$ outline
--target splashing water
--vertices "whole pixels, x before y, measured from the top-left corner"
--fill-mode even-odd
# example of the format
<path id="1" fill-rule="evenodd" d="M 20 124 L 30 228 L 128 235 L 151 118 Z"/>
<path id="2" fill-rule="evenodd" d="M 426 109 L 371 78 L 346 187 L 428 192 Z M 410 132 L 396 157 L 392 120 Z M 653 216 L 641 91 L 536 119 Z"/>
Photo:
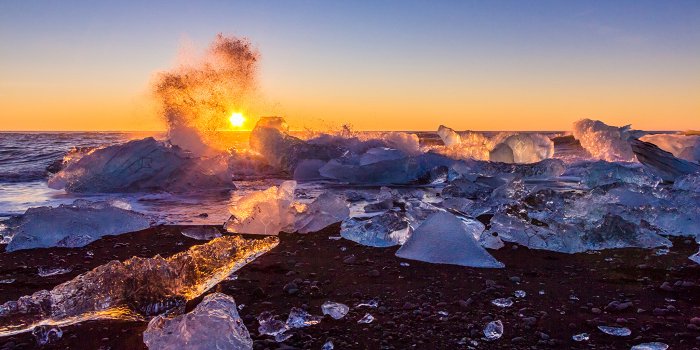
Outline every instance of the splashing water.
<path id="1" fill-rule="evenodd" d="M 251 108 L 255 93 L 259 58 L 259 53 L 246 38 L 226 37 L 220 33 L 201 57 L 190 58 L 187 63 L 183 63 L 168 71 L 157 73 L 153 85 L 154 93 L 161 105 L 163 116 L 168 127 L 168 137 L 171 142 L 196 154 L 202 155 L 217 149 L 225 148 L 215 134 L 215 130 L 228 128 L 230 116 L 234 113 L 241 113 Z"/>

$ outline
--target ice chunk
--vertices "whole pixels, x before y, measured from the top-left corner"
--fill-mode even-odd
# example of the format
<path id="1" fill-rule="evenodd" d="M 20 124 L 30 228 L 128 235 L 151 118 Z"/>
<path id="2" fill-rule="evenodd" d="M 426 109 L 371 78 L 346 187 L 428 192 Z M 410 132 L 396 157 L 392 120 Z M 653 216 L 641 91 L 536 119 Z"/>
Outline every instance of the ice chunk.
<path id="1" fill-rule="evenodd" d="M 253 349 L 253 342 L 248 331 L 239 315 L 233 298 L 221 293 L 213 293 L 208 295 L 189 313 L 171 318 L 162 316 L 158 316 L 152 319 L 143 335 L 143 341 L 149 349 L 169 350 L 184 349 L 228 349 L 232 350 Z"/>
<path id="2" fill-rule="evenodd" d="M 299 181 L 306 181 L 321 180 L 325 178 L 320 175 L 319 171 L 327 162 L 323 160 L 315 159 L 304 159 L 299 162 L 296 166 L 294 170 L 293 176 L 294 180 Z"/>
<path id="3" fill-rule="evenodd" d="M 587 341 L 590 339 L 590 335 L 587 333 L 581 333 L 572 336 L 572 340 L 576 341 L 577 342 Z"/>
<path id="4" fill-rule="evenodd" d="M 495 259 L 479 245 L 474 236 L 481 234 L 472 231 L 480 229 L 477 225 L 466 225 L 454 215 L 444 212 L 437 212 L 428 217 L 402 246 L 396 253 L 397 257 L 434 263 L 442 263 L 476 267 L 500 268 L 505 266 Z"/>
<path id="5" fill-rule="evenodd" d="M 269 335 L 276 336 L 285 332 L 289 329 L 285 323 L 281 321 L 276 319 L 274 315 L 268 311 L 264 311 L 257 318 L 259 323 L 258 332 L 263 335 Z"/>
<path id="6" fill-rule="evenodd" d="M 625 163 L 601 161 L 589 162 L 585 161 L 576 163 L 571 166 L 564 172 L 562 176 L 579 178 L 581 183 L 591 188 L 598 187 L 606 185 L 623 183 L 654 187 L 661 182 L 661 179 L 651 173 L 638 163 Z"/>
<path id="7" fill-rule="evenodd" d="M 151 138 L 140 139 L 95 150 L 77 159 L 70 161 L 66 167 L 49 179 L 49 187 L 57 189 L 65 188 L 69 192 L 86 192 L 90 193 L 109 192 L 141 192 L 163 190 L 174 192 L 184 192 L 205 189 L 234 189 L 225 159 L 221 158 L 206 159 L 194 157 L 181 149 Z"/>
<path id="8" fill-rule="evenodd" d="M 541 134 L 525 133 L 520 133 L 506 137 L 495 145 L 489 153 L 489 160 L 494 162 L 513 163 L 535 163 L 547 158 L 551 158 L 554 153 L 554 143 L 547 137 Z"/>
<path id="9" fill-rule="evenodd" d="M 584 119 L 574 123 L 573 128 L 573 135 L 588 152 L 595 158 L 610 161 L 634 161 L 635 157 L 627 140 L 634 135 L 629 126 L 620 127 L 610 126 L 598 120 Z"/>
<path id="10" fill-rule="evenodd" d="M 294 200 L 294 191 L 296 187 L 296 181 L 285 181 L 279 187 L 273 186 L 263 191 L 254 192 L 241 198 L 230 208 L 231 216 L 224 226 L 227 231 L 231 232 L 253 234 L 276 235 L 283 230 L 293 227 L 295 219 L 296 210 L 293 206 Z"/>
<path id="11" fill-rule="evenodd" d="M 113 261 L 87 272 L 48 291 L 44 290 L 0 305 L 0 337 L 30 330 L 39 325 L 67 325 L 87 320 L 115 318 L 129 320 L 139 320 L 171 310 L 184 307 L 184 303 L 199 296 L 241 267 L 278 245 L 277 237 L 267 237 L 263 239 L 244 239 L 238 236 L 224 236 L 166 258 L 158 256 L 151 258 L 134 257 L 123 262 Z"/>
<path id="12" fill-rule="evenodd" d="M 37 274 L 41 277 L 48 277 L 68 273 L 72 271 L 72 268 L 44 268 L 40 267 Z"/>
<path id="13" fill-rule="evenodd" d="M 699 248 L 698 252 L 690 256 L 689 259 L 699 264 L 700 264 L 700 250 Z"/>
<path id="14" fill-rule="evenodd" d="M 648 343 L 642 343 L 631 347 L 630 350 L 666 350 L 670 347 L 667 344 L 659 342 L 652 342 Z"/>
<path id="15" fill-rule="evenodd" d="M 305 210 L 298 214 L 294 223 L 294 231 L 301 233 L 316 232 L 334 223 L 344 221 L 350 214 L 350 210 L 343 198 L 331 192 L 324 192 L 311 203 L 305 207 Z"/>
<path id="16" fill-rule="evenodd" d="M 674 157 L 671 153 L 662 150 L 653 144 L 634 139 L 630 141 L 633 150 L 638 160 L 657 174 L 666 181 L 674 181 L 679 178 L 689 174 L 700 172 L 700 165 L 692 162 Z"/>
<path id="17" fill-rule="evenodd" d="M 289 328 L 301 328 L 310 326 L 315 325 L 321 322 L 322 318 L 321 316 L 315 316 L 310 314 L 304 310 L 296 307 L 293 307 L 290 312 L 290 313 L 286 322 L 286 326 Z"/>
<path id="18" fill-rule="evenodd" d="M 218 229 L 213 226 L 193 226 L 189 227 L 181 229 L 181 234 L 187 237 L 199 240 L 210 240 L 222 236 Z"/>
<path id="19" fill-rule="evenodd" d="M 631 330 L 625 327 L 621 327 L 601 326 L 596 327 L 602 332 L 609 335 L 615 336 L 619 336 L 623 337 L 631 335 Z"/>
<path id="20" fill-rule="evenodd" d="M 502 337 L 504 330 L 503 324 L 501 320 L 495 320 L 487 324 L 483 330 L 484 338 L 489 341 L 493 341 L 498 339 Z"/>
<path id="21" fill-rule="evenodd" d="M 63 334 L 62 330 L 58 327 L 42 326 L 37 326 L 32 330 L 32 334 L 35 338 L 38 345 L 42 346 L 51 343 L 55 342 L 61 338 Z"/>
<path id="22" fill-rule="evenodd" d="M 142 230 L 149 227 L 151 221 L 145 216 L 135 212 L 114 207 L 107 203 L 91 203 L 79 200 L 70 205 L 61 205 L 57 207 L 46 207 L 30 208 L 23 214 L 10 222 L 4 234 L 13 237 L 5 250 L 9 252 L 24 249 L 52 247 L 81 247 L 106 235 L 114 235 Z"/>
<path id="23" fill-rule="evenodd" d="M 700 162 L 700 135 L 667 134 L 655 134 L 653 135 L 646 135 L 639 138 L 642 141 L 651 143 L 657 146 L 663 150 L 671 153 L 678 158 L 694 162 Z"/>
<path id="24" fill-rule="evenodd" d="M 340 319 L 344 317 L 349 311 L 349 307 L 344 304 L 335 302 L 327 301 L 321 307 L 322 311 L 324 315 L 329 315 L 335 319 Z"/>
<path id="25" fill-rule="evenodd" d="M 456 146 L 461 144 L 461 139 L 460 135 L 450 128 L 443 125 L 440 125 L 437 131 L 437 133 L 443 142 L 445 146 L 450 147 Z"/>
<path id="26" fill-rule="evenodd" d="M 417 155 L 421 153 L 419 137 L 415 134 L 411 133 L 399 132 L 389 132 L 382 135 L 382 139 L 386 141 L 388 146 L 392 148 L 400 151 L 408 155 Z"/>
<path id="27" fill-rule="evenodd" d="M 361 319 L 357 321 L 357 323 L 364 324 L 372 323 L 374 320 L 375 319 L 371 314 L 367 313 L 361 318 Z"/>
<path id="28" fill-rule="evenodd" d="M 496 306 L 503 308 L 509 307 L 513 305 L 513 300 L 510 298 L 498 298 L 493 300 L 492 299 L 491 303 Z"/>
<path id="29" fill-rule="evenodd" d="M 321 350 L 333 350 L 334 348 L 334 343 L 330 340 L 323 344 Z"/>
<path id="30" fill-rule="evenodd" d="M 516 298 L 523 298 L 528 294 L 525 291 L 521 290 L 517 290 L 513 293 Z"/>
<path id="31" fill-rule="evenodd" d="M 356 242 L 363 245 L 377 247 L 386 247 L 403 244 L 411 234 L 411 228 L 406 217 L 399 213 L 394 211 L 390 211 L 367 219 L 357 218 L 349 218 L 343 221 L 341 225 L 341 236 L 346 239 Z"/>
<path id="32" fill-rule="evenodd" d="M 421 183 L 430 183 L 440 176 L 440 168 L 445 170 L 456 162 L 447 157 L 432 153 L 428 153 L 415 156 L 404 155 L 404 157 L 398 157 L 398 151 L 384 148 L 380 150 L 376 149 L 372 152 L 383 153 L 383 155 L 374 154 L 370 157 L 374 162 L 367 164 L 360 164 L 363 154 L 359 157 L 349 156 L 332 159 L 319 170 L 320 174 L 326 178 L 354 184 L 372 184 L 379 185 Z M 378 160 L 383 156 L 385 160 Z"/>

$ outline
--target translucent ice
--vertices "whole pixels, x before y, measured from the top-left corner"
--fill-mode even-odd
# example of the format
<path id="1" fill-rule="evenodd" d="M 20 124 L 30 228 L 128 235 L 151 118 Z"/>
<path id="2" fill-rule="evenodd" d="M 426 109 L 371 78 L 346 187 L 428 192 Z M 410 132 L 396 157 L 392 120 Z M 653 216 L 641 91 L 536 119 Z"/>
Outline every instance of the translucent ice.
<path id="1" fill-rule="evenodd" d="M 221 236 L 221 234 L 217 228 L 212 226 L 192 226 L 190 227 L 186 227 L 181 230 L 182 235 L 195 239 L 200 240 L 210 240 Z"/>
<path id="2" fill-rule="evenodd" d="M 473 225 L 467 225 L 453 214 L 442 212 L 437 212 L 428 217 L 415 231 L 396 253 L 397 257 L 434 263 L 441 263 L 475 267 L 500 268 L 504 266 L 481 247 L 475 238 L 482 232 L 472 232 L 479 229 L 483 230 L 483 226 Z"/>
<path id="3" fill-rule="evenodd" d="M 598 326 L 598 329 L 604 333 L 610 335 L 615 336 L 619 336 L 623 337 L 631 335 L 631 330 L 625 327 L 620 327 L 602 326 Z"/>
<path id="4" fill-rule="evenodd" d="M 321 307 L 322 311 L 324 315 L 329 315 L 335 319 L 340 319 L 344 317 L 349 311 L 349 307 L 345 304 L 327 301 Z"/>
<path id="5" fill-rule="evenodd" d="M 330 340 L 323 344 L 321 350 L 333 350 L 334 348 L 334 343 Z"/>
<path id="6" fill-rule="evenodd" d="M 301 328 L 310 326 L 315 325 L 321 322 L 322 318 L 321 316 L 315 316 L 310 314 L 304 310 L 296 307 L 293 307 L 290 312 L 290 313 L 286 322 L 286 326 L 289 328 Z"/>
<path id="7" fill-rule="evenodd" d="M 6 250 L 11 251 L 25 249 L 51 247 L 81 247 L 106 235 L 114 235 L 142 230 L 149 227 L 151 221 L 145 216 L 135 212 L 111 206 L 109 203 L 91 203 L 79 200 L 70 205 L 61 205 L 57 207 L 46 207 L 30 208 L 22 215 L 9 221 L 4 235 L 13 237 Z"/>
<path id="8" fill-rule="evenodd" d="M 286 324 L 286 323 L 276 319 L 274 315 L 268 311 L 264 311 L 257 318 L 259 323 L 258 332 L 263 335 L 269 335 L 276 336 L 285 332 L 289 329 Z"/>
<path id="9" fill-rule="evenodd" d="M 640 164 L 636 163 L 627 163 L 600 161 L 589 162 L 584 161 L 573 164 L 561 175 L 565 177 L 574 177 L 579 178 L 581 183 L 591 188 L 607 185 L 623 183 L 654 187 L 661 182 L 661 179 L 653 174 Z"/>
<path id="10" fill-rule="evenodd" d="M 185 349 L 226 349 L 233 350 L 252 349 L 253 343 L 248 331 L 239 315 L 233 298 L 221 293 L 214 293 L 206 296 L 190 313 L 170 318 L 163 316 L 158 316 L 152 319 L 143 335 L 144 343 L 151 349 L 168 350 Z"/>
<path id="11" fill-rule="evenodd" d="M 443 142 L 445 146 L 450 147 L 456 146 L 461 143 L 461 139 L 460 135 L 450 128 L 443 125 L 440 125 L 437 131 L 437 133 Z"/>
<path id="12" fill-rule="evenodd" d="M 240 199 L 230 208 L 231 216 L 224 226 L 226 230 L 230 232 L 254 234 L 277 235 L 281 230 L 292 228 L 295 221 L 295 216 L 297 212 L 293 205 L 294 201 L 294 191 L 296 187 L 296 181 L 285 181 L 279 187 L 273 186 L 263 191 L 254 192 L 245 196 Z"/>
<path id="13" fill-rule="evenodd" d="M 587 333 L 581 333 L 572 336 L 572 340 L 576 341 L 577 342 L 587 341 L 590 339 L 590 335 Z"/>
<path id="14" fill-rule="evenodd" d="M 38 325 L 65 325 L 95 319 L 111 318 L 137 320 L 182 307 L 186 301 L 197 297 L 241 267 L 279 244 L 276 236 L 255 240 L 232 236 L 223 236 L 167 258 L 157 256 L 150 258 L 134 257 L 123 262 L 113 261 L 87 272 L 48 291 L 44 290 L 0 305 L 0 336 L 14 334 L 32 329 Z"/>
<path id="15" fill-rule="evenodd" d="M 311 203 L 307 205 L 301 213 L 297 214 L 294 224 L 294 231 L 301 233 L 316 232 L 334 223 L 342 221 L 350 215 L 350 210 L 343 198 L 330 192 L 324 192 Z"/>
<path id="16" fill-rule="evenodd" d="M 631 347 L 630 350 L 666 350 L 670 347 L 667 344 L 659 342 L 651 342 L 649 343 L 644 343 L 636 345 Z"/>
<path id="17" fill-rule="evenodd" d="M 513 304 L 513 302 L 511 298 L 498 298 L 493 300 L 492 299 L 491 303 L 496 306 L 503 308 L 512 306 Z"/>
<path id="18" fill-rule="evenodd" d="M 549 138 L 541 134 L 525 133 L 521 133 L 508 136 L 498 142 L 489 153 L 489 160 L 494 162 L 513 163 L 533 163 L 538 162 L 544 159 L 551 158 L 554 153 L 554 144 Z"/>
<path id="19" fill-rule="evenodd" d="M 375 319 L 371 314 L 367 313 L 362 317 L 362 318 L 357 321 L 357 323 L 365 324 L 372 323 L 374 320 Z"/>
<path id="20" fill-rule="evenodd" d="M 689 259 L 699 264 L 700 264 L 700 248 L 699 251 L 696 253 L 690 256 Z"/>
<path id="21" fill-rule="evenodd" d="M 585 119 L 574 122 L 573 129 L 573 135 L 588 152 L 595 158 L 610 161 L 634 161 L 635 158 L 631 148 L 627 141 L 631 137 L 633 133 L 628 126 L 620 127 L 610 126 L 598 120 Z"/>
<path id="22" fill-rule="evenodd" d="M 488 323 L 483 329 L 483 333 L 486 340 L 491 341 L 496 340 L 502 337 L 504 330 L 503 324 L 501 320 L 497 320 Z"/>
<path id="23" fill-rule="evenodd" d="M 150 138 L 146 138 L 95 150 L 79 158 L 70 161 L 66 167 L 49 179 L 49 186 L 58 189 L 64 188 L 70 192 L 131 192 L 165 190 L 172 192 L 185 192 L 200 189 L 229 189 L 234 188 L 224 159 L 206 159 L 195 157 L 175 146 Z"/>
<path id="24" fill-rule="evenodd" d="M 372 151 L 383 155 L 375 154 L 370 158 L 375 161 L 367 164 L 361 164 L 364 155 L 358 156 L 349 155 L 331 160 L 319 169 L 319 173 L 326 178 L 354 184 L 373 184 L 377 185 L 423 183 L 430 183 L 434 179 L 433 175 L 441 168 L 445 169 L 456 162 L 447 157 L 433 153 L 427 153 L 413 156 L 404 153 L 404 157 L 399 157 L 398 151 L 385 148 Z"/>
<path id="25" fill-rule="evenodd" d="M 651 143 L 657 146 L 663 150 L 672 153 L 675 157 L 695 162 L 700 162 L 700 135 L 668 134 L 654 134 L 652 135 L 646 135 L 639 138 L 642 141 Z"/>
<path id="26" fill-rule="evenodd" d="M 670 153 L 659 148 L 653 144 L 635 139 L 630 141 L 631 146 L 639 162 L 643 164 L 662 178 L 667 181 L 673 181 L 689 174 L 700 172 L 700 165 L 696 163 L 675 157 Z"/>
<path id="27" fill-rule="evenodd" d="M 385 247 L 403 244 L 411 234 L 411 228 L 407 218 L 400 213 L 393 211 L 389 211 L 385 213 L 367 219 L 357 218 L 349 218 L 343 221 L 341 225 L 341 236 L 346 239 L 356 242 L 363 245 L 377 247 Z"/>

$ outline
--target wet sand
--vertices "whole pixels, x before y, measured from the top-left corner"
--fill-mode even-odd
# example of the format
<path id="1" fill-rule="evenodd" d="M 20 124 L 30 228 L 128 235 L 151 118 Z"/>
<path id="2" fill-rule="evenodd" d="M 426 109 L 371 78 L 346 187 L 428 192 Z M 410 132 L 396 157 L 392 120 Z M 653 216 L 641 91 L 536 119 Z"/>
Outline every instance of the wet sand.
<path id="1" fill-rule="evenodd" d="M 233 296 L 238 305 L 244 305 L 240 313 L 255 342 L 254 349 L 302 348 L 319 349 L 328 340 L 333 340 L 336 349 L 627 349 L 641 342 L 662 341 L 673 349 L 700 349 L 700 266 L 686 258 L 697 251 L 697 244 L 687 239 L 673 239 L 674 246 L 668 254 L 656 256 L 653 250 L 623 249 L 573 255 L 528 249 L 510 244 L 491 253 L 507 266 L 503 269 L 481 269 L 429 264 L 394 257 L 395 248 L 369 248 L 344 239 L 332 240 L 327 237 L 338 235 L 339 225 L 334 225 L 319 232 L 304 235 L 282 233 L 279 246 L 238 271 L 236 280 L 224 281 L 211 289 Z M 124 260 L 134 256 L 170 255 L 202 242 L 181 235 L 178 226 L 160 226 L 139 232 L 104 238 L 82 248 L 37 249 L 0 254 L 0 279 L 16 279 L 12 284 L 0 284 L 0 303 L 52 287 L 113 259 Z M 118 321 L 92 321 L 62 328 L 64 337 L 42 349 L 146 349 L 141 337 L 147 323 Z M 320 305 L 326 301 L 342 302 L 352 308 L 341 321 L 326 316 L 319 325 L 289 331 L 294 335 L 282 344 L 258 333 L 256 316 L 264 311 L 271 311 L 284 321 L 292 307 L 304 307 L 312 314 L 321 315 Z M 0 338 L 0 349 L 39 349 L 31 333 Z M 504 323 L 504 337 L 492 342 L 483 341 L 482 326 L 496 318 Z M 624 326 L 633 330 L 630 337 L 612 337 L 597 330 L 597 325 Z M 517 289 L 528 293 L 524 298 L 515 298 L 512 306 L 503 309 L 490 303 L 492 299 L 512 296 Z M 71 267 L 70 273 L 47 277 L 37 276 L 38 267 Z M 572 335 L 586 332 L 591 335 L 588 342 L 574 342 Z M 355 307 L 372 299 L 378 300 L 379 308 Z M 376 319 L 370 324 L 356 323 L 367 312 Z M 199 302 L 200 298 L 188 303 L 188 312 Z"/>

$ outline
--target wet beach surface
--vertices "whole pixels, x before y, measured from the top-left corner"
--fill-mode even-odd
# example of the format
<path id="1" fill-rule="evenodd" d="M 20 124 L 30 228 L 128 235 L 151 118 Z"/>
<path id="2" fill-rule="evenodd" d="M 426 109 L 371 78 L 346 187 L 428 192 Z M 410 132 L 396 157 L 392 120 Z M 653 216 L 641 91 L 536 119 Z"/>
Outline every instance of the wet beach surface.
<path id="1" fill-rule="evenodd" d="M 280 234 L 280 245 L 238 271 L 236 280 L 225 280 L 210 290 L 232 295 L 241 308 L 240 314 L 258 349 L 300 348 L 319 349 L 327 340 L 332 340 L 336 349 L 541 349 L 627 349 L 639 343 L 661 341 L 676 349 L 700 349 L 700 266 L 686 257 L 697 251 L 697 244 L 686 238 L 673 239 L 674 245 L 667 254 L 658 255 L 656 250 L 627 248 L 580 254 L 567 254 L 529 249 L 512 244 L 491 253 L 507 267 L 503 269 L 482 269 L 422 263 L 394 257 L 397 247 L 383 248 L 365 247 L 344 239 L 335 240 L 340 228 L 334 225 L 317 233 L 303 234 Z M 0 280 L 15 279 L 13 283 L 0 285 L 0 303 L 44 289 L 49 289 L 95 267 L 114 259 L 125 260 L 133 256 L 150 257 L 158 254 L 168 256 L 202 242 L 180 235 L 180 226 L 159 226 L 138 232 L 103 238 L 85 247 L 37 249 L 0 254 Z M 141 337 L 147 323 L 107 320 L 100 320 L 64 327 L 61 340 L 40 347 L 47 349 L 91 348 L 96 349 L 146 349 Z M 350 306 L 350 312 L 339 321 L 326 316 L 318 325 L 287 331 L 293 336 L 281 344 L 271 337 L 259 335 L 257 317 L 262 311 L 270 311 L 284 321 L 292 307 L 306 308 L 312 315 L 322 315 L 320 305 L 326 301 L 340 302 Z M 39 348 L 30 332 L 0 339 L 0 349 L 30 349 Z M 483 339 L 483 327 L 492 320 L 502 320 L 505 334 L 491 343 Z M 633 333 L 627 337 L 608 336 L 596 328 L 601 325 L 628 327 Z M 37 275 L 39 267 L 70 268 L 68 273 L 46 277 Z M 494 298 L 512 297 L 513 306 L 502 308 L 490 303 Z M 575 342 L 571 336 L 588 332 L 589 341 Z M 357 323 L 367 312 L 375 318 L 371 324 Z M 371 300 L 379 302 L 376 308 L 356 306 Z M 201 301 L 201 297 L 188 302 L 188 312 Z M 516 290 L 526 291 L 525 298 L 513 297 Z"/>

